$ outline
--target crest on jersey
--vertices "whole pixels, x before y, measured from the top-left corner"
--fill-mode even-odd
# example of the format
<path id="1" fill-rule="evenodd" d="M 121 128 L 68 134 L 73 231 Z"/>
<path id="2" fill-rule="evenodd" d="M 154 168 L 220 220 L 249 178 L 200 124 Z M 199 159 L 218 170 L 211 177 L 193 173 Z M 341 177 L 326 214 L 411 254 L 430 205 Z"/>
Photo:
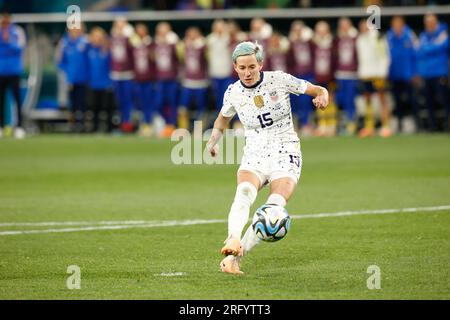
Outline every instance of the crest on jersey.
<path id="1" fill-rule="evenodd" d="M 276 91 L 272 92 L 269 93 L 269 94 L 272 101 L 275 102 L 278 100 L 278 96 Z"/>
<path id="2" fill-rule="evenodd" d="M 259 95 L 258 96 L 254 96 L 254 103 L 256 107 L 260 108 L 264 106 L 264 101 L 263 96 Z"/>

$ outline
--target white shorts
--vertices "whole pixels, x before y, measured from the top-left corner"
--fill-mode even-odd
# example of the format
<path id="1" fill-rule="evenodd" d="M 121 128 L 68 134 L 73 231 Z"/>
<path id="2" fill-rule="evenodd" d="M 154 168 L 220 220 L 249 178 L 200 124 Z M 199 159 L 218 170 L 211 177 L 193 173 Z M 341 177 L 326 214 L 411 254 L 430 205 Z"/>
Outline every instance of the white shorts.
<path id="1" fill-rule="evenodd" d="M 285 141 L 285 142 L 259 148 L 255 147 L 245 147 L 240 167 L 239 166 L 238 172 L 244 170 L 252 172 L 258 177 L 261 183 L 261 186 L 268 184 L 277 179 L 287 177 L 291 178 L 296 183 L 298 183 L 301 174 L 302 162 L 302 156 L 299 141 Z"/>

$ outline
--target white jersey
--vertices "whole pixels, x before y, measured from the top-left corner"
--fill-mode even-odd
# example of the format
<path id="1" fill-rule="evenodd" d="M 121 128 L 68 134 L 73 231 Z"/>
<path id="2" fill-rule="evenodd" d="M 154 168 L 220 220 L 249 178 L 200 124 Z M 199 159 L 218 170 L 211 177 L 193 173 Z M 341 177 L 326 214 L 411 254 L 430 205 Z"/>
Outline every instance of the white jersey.
<path id="1" fill-rule="evenodd" d="M 301 156 L 299 140 L 293 125 L 290 98 L 290 94 L 305 94 L 308 82 L 281 71 L 262 72 L 260 81 L 252 87 L 246 87 L 239 80 L 229 86 L 224 96 L 224 103 L 220 113 L 226 117 L 232 117 L 237 113 L 240 120 L 244 127 L 246 140 L 242 162 L 240 170 L 244 169 L 256 172 L 261 177 L 261 182 L 273 180 L 273 172 L 287 172 L 291 176 L 299 178 L 301 167 Z"/>
<path id="2" fill-rule="evenodd" d="M 249 138 L 259 135 L 270 134 L 272 137 L 295 134 L 291 113 L 290 94 L 304 94 L 308 82 L 281 71 L 261 72 L 261 78 L 258 84 L 250 88 L 243 85 L 239 80 L 229 86 L 224 96 L 224 102 L 221 111 L 222 115 L 226 117 L 232 117 L 237 113 L 239 118 L 245 129 L 245 136 Z"/>
<path id="3" fill-rule="evenodd" d="M 358 57 L 358 75 L 360 79 L 366 79 L 381 78 L 385 79 L 388 75 L 389 71 L 390 57 L 388 45 L 386 40 L 384 37 L 380 38 L 379 33 L 376 29 L 364 33 L 360 33 L 356 41 L 356 45 Z"/>
<path id="4" fill-rule="evenodd" d="M 211 78 L 226 78 L 231 76 L 233 62 L 232 61 L 229 46 L 230 48 L 230 36 L 227 34 L 220 36 L 212 32 L 207 38 L 207 42 L 209 54 L 209 74 Z"/>

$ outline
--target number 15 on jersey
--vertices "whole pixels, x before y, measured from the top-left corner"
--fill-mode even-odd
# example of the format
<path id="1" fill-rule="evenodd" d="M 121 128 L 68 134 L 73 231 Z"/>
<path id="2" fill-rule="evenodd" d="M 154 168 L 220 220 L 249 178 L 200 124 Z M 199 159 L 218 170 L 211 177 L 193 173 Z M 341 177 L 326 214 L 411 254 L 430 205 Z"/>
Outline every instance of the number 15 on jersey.
<path id="1" fill-rule="evenodd" d="M 268 112 L 257 116 L 258 119 L 260 123 L 262 129 L 263 129 L 272 125 L 273 124 L 273 120 L 274 119 L 270 118 L 270 112 Z"/>

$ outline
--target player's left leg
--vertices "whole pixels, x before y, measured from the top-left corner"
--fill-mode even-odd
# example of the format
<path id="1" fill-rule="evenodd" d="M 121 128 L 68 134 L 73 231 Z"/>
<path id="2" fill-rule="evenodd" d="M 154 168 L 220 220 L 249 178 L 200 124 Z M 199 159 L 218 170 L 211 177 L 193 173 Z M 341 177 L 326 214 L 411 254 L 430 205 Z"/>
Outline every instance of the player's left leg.
<path id="1" fill-rule="evenodd" d="M 297 184 L 296 178 L 295 180 L 294 177 L 282 177 L 272 181 L 270 185 L 270 193 L 268 198 L 265 204 L 273 204 L 278 205 L 284 207 L 294 192 Z M 258 244 L 262 241 L 256 236 L 252 226 L 250 225 L 247 229 L 241 242 L 242 244 L 244 254 L 248 253 L 251 250 Z"/>
<path id="2" fill-rule="evenodd" d="M 270 166 L 272 170 L 268 177 L 270 188 L 269 196 L 265 204 L 274 204 L 284 207 L 294 192 L 297 184 L 300 178 L 302 166 L 302 156 L 299 142 L 288 142 L 278 146 L 284 152 L 276 153 L 271 162 Z M 254 248 L 261 240 L 256 235 L 251 225 L 250 225 L 245 234 L 241 242 L 243 247 L 243 253 L 244 255 Z"/>
<path id="3" fill-rule="evenodd" d="M 268 204 L 276 204 L 284 207 L 292 195 L 295 190 L 297 183 L 298 182 L 291 177 L 281 177 L 271 182 L 270 187 L 270 193 L 269 197 L 267 201 Z"/>

